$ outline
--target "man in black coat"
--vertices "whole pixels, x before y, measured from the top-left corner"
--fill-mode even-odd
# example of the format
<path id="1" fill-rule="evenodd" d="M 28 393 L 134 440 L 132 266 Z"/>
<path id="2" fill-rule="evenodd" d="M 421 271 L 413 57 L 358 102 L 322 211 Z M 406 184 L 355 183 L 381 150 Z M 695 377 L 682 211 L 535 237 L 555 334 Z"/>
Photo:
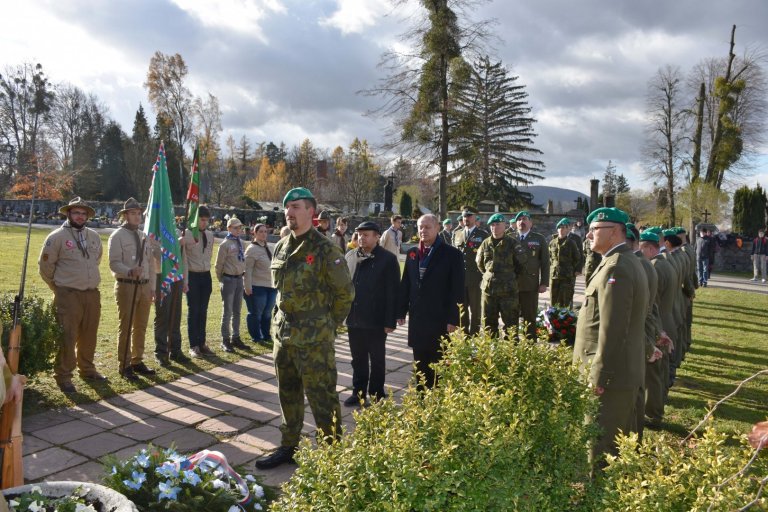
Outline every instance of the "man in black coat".
<path id="1" fill-rule="evenodd" d="M 353 377 L 353 394 L 344 401 L 344 405 L 349 407 L 364 404 L 367 395 L 374 399 L 385 398 L 384 385 L 386 360 L 385 359 L 385 344 L 387 335 L 396 328 L 396 314 L 397 292 L 400 275 L 399 265 L 396 256 L 379 245 L 380 229 L 376 223 L 367 221 L 360 224 L 355 230 L 358 235 L 358 248 L 347 253 L 346 258 L 355 288 L 355 297 L 346 320 L 352 361 Z"/>
<path id="2" fill-rule="evenodd" d="M 435 384 L 435 374 L 430 365 L 439 361 L 442 356 L 440 341 L 441 337 L 455 330 L 459 323 L 459 314 L 458 303 L 462 302 L 464 297 L 464 258 L 459 250 L 443 242 L 438 235 L 440 224 L 438 218 L 429 214 L 419 218 L 417 224 L 420 241 L 418 247 L 411 248 L 406 255 L 405 268 L 400 285 L 398 307 L 398 324 L 403 326 L 406 313 L 409 315 L 408 344 L 412 348 L 417 371 L 424 376 L 424 385 L 430 388 Z"/>

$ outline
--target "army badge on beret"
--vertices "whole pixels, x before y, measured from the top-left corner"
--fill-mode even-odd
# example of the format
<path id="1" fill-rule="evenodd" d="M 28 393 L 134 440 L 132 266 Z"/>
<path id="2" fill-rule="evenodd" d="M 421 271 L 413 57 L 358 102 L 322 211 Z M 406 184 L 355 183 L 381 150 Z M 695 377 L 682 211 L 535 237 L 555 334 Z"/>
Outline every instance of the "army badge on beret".
<path id="1" fill-rule="evenodd" d="M 494 223 L 501 222 L 505 222 L 505 220 L 502 214 L 498 213 L 491 215 L 488 220 L 489 225 Z"/>
<path id="2" fill-rule="evenodd" d="M 303 187 L 298 187 L 292 189 L 288 191 L 283 200 L 283 206 L 286 206 L 287 202 L 302 199 L 315 199 L 311 192 L 307 189 Z"/>

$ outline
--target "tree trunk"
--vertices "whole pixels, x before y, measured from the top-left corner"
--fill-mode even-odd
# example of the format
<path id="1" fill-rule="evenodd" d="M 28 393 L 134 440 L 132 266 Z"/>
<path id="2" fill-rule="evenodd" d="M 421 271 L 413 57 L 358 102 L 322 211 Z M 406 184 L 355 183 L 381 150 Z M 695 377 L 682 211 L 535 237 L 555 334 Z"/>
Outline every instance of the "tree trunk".
<path id="1" fill-rule="evenodd" d="M 705 93 L 705 84 L 702 82 L 700 86 L 699 94 L 697 100 L 697 107 L 696 128 L 694 136 L 694 151 L 692 159 L 691 184 L 697 183 L 700 178 L 701 166 L 701 148 L 703 128 L 703 117 Z"/>
<path id="2" fill-rule="evenodd" d="M 718 105 L 718 111 L 715 124 L 714 136 L 709 156 L 705 180 L 708 183 L 715 184 L 719 190 L 718 182 L 722 182 L 717 169 L 715 168 L 722 136 L 723 128 L 721 121 L 721 116 L 725 114 L 721 112 L 723 100 L 721 99 Z M 732 66 L 735 55 L 733 52 L 736 26 L 733 24 L 730 42 L 729 57 L 726 72 L 724 79 L 726 84 L 730 84 Z"/>
<path id="3" fill-rule="evenodd" d="M 440 160 L 439 191 L 439 218 L 444 219 L 447 214 L 447 172 L 449 152 L 449 130 L 448 107 L 448 63 L 444 53 L 441 57 L 441 74 L 440 78 L 441 82 L 440 86 L 441 104 L 441 137 Z"/>

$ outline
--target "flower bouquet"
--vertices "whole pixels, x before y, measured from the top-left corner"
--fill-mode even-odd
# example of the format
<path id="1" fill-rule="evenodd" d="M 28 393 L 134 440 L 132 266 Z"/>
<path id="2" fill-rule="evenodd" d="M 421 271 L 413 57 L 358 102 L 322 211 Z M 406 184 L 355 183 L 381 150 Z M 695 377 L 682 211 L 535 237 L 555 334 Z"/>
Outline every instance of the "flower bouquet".
<path id="1" fill-rule="evenodd" d="M 58 497 L 49 496 L 44 493 L 42 488 L 38 485 L 33 485 L 29 491 L 14 497 L 8 501 L 9 511 L 25 511 L 46 512 L 50 511 L 63 512 L 96 512 L 96 508 L 90 503 L 86 501 L 86 496 L 90 490 L 84 487 L 77 487 L 71 494 Z"/>
<path id="2" fill-rule="evenodd" d="M 577 318 L 575 313 L 569 309 L 562 307 L 551 306 L 539 312 L 537 319 L 537 324 L 548 332 L 549 342 L 557 342 L 564 341 L 568 346 L 573 346 L 575 341 L 576 325 Z"/>
<path id="3" fill-rule="evenodd" d="M 151 446 L 123 462 L 112 456 L 105 458 L 106 471 L 105 485 L 125 495 L 141 510 L 152 511 L 156 510 L 221 512 L 250 512 L 264 510 L 268 507 L 264 489 L 253 475 L 240 476 L 227 462 L 222 453 L 205 450 L 189 456 L 181 455 L 172 448 L 164 449 Z"/>

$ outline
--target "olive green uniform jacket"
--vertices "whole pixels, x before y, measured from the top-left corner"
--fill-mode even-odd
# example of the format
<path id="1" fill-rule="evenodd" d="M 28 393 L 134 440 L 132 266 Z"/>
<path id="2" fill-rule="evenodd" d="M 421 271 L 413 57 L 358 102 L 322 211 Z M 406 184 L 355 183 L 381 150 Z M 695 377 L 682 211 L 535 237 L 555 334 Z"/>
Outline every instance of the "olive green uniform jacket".
<path id="1" fill-rule="evenodd" d="M 561 239 L 555 233 L 549 243 L 550 267 L 551 276 L 550 283 L 550 300 L 551 304 L 571 308 L 575 286 L 576 274 L 580 267 L 581 257 L 578 246 L 569 235 Z"/>
<path id="2" fill-rule="evenodd" d="M 515 238 L 505 234 L 502 238 L 497 240 L 492 237 L 486 238 L 480 246 L 476 259 L 477 267 L 483 276 L 481 280 L 483 325 L 494 333 L 498 333 L 498 319 L 500 315 L 506 328 L 516 327 L 519 316 L 519 310 L 517 282 L 517 275 L 523 270 L 527 257 L 520 244 Z"/>

